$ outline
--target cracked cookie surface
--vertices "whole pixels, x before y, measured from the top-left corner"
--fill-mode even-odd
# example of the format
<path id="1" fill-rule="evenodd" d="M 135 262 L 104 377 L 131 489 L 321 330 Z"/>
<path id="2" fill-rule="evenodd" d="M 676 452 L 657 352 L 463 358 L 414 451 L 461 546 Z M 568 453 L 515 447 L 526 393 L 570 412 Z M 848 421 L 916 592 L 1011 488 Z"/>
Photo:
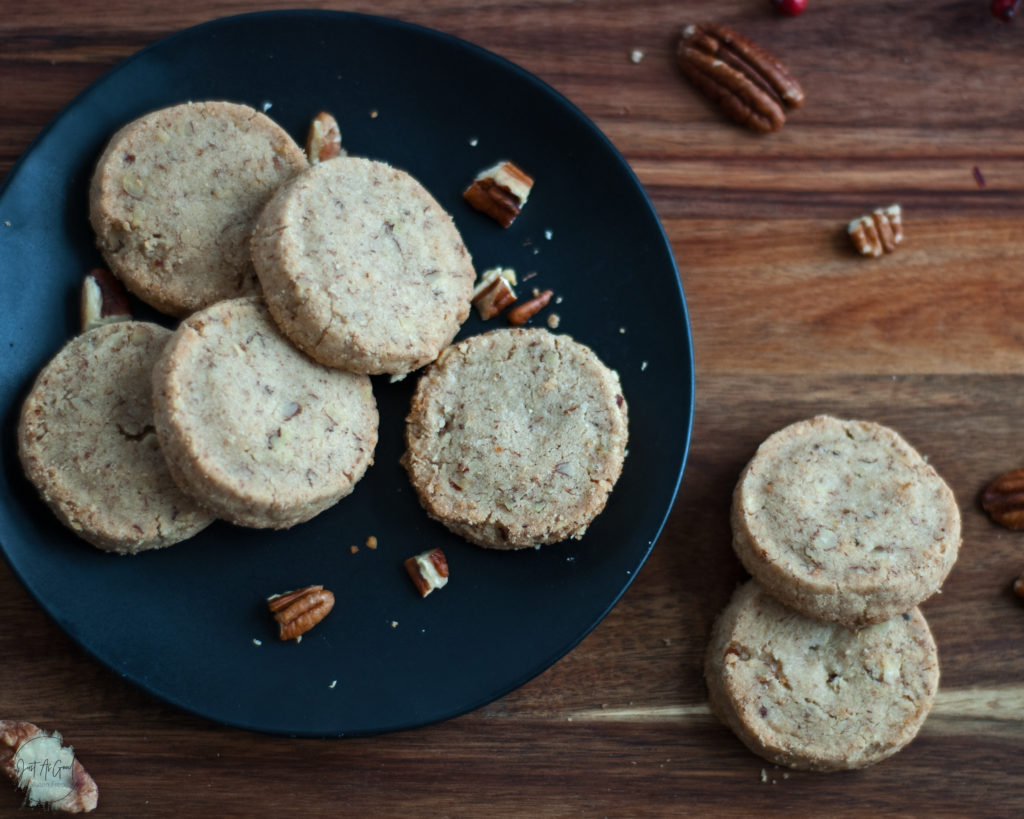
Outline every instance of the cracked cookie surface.
<path id="1" fill-rule="evenodd" d="M 754 579 L 739 587 L 715 623 L 704 663 L 711 709 L 753 752 L 782 766 L 821 771 L 864 768 L 896 753 L 915 737 L 933 705 L 938 686 L 939 669 L 936 645 L 923 615 L 917 608 L 886 621 L 856 630 L 808 618 L 778 602 Z"/>
<path id="2" fill-rule="evenodd" d="M 19 454 L 26 474 L 58 519 L 86 541 L 103 550 L 128 554 L 167 546 L 195 535 L 212 521 L 214 516 L 181 491 L 172 479 L 155 436 L 151 395 L 151 370 L 172 332 L 153 323 L 130 321 L 102 326 L 70 340 L 39 374 L 22 407 L 18 431 Z"/>
<path id="3" fill-rule="evenodd" d="M 264 305 L 254 297 L 224 301 L 191 315 L 176 330 L 152 372 L 156 430 L 174 479 L 186 490 L 231 523 L 258 528 L 286 528 L 312 518 L 349 494 L 372 462 L 377 439 L 378 414 L 369 378 L 318 365 L 283 338 Z"/>
<path id="4" fill-rule="evenodd" d="M 289 182 L 275 194 L 258 220 L 252 239 L 252 257 L 269 309 L 284 333 L 311 357 L 325 364 L 358 373 L 403 375 L 430 362 L 449 344 L 468 315 L 475 274 L 471 258 L 451 218 L 421 184 L 405 172 L 376 161 L 353 157 L 341 157 L 317 164 Z"/>
<path id="5" fill-rule="evenodd" d="M 592 520 L 601 512 L 621 472 L 627 441 L 627 408 L 617 374 L 603 364 L 592 350 L 565 335 L 556 335 L 542 329 L 506 329 L 474 336 L 448 348 L 420 377 L 406 422 L 406 451 L 402 460 L 422 504 L 430 516 L 473 543 L 495 549 L 517 549 L 582 537 Z"/>
<path id="6" fill-rule="evenodd" d="M 90 218 L 100 249 L 112 270 L 135 295 L 165 313 L 181 316 L 223 299 L 259 292 L 259 287 L 250 257 L 249 240 L 257 216 L 273 192 L 290 177 L 308 167 L 304 152 L 280 126 L 254 108 L 233 103 L 213 101 L 182 104 L 152 112 L 126 125 L 113 136 L 99 159 L 90 187 Z"/>
<path id="7" fill-rule="evenodd" d="M 747 570 L 783 602 L 809 616 L 856 626 L 880 621 L 909 610 L 938 590 L 956 561 L 961 539 L 960 513 L 951 489 L 931 465 L 894 430 L 875 423 L 820 416 L 785 427 L 765 440 L 743 472 L 734 491 L 732 509 L 733 546 Z"/>

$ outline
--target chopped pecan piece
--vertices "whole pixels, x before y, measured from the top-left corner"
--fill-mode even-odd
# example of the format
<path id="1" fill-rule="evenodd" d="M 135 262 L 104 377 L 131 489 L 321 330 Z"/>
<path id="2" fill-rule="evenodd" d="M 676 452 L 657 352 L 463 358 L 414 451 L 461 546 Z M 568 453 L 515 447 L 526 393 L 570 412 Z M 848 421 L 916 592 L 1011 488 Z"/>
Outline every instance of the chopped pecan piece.
<path id="1" fill-rule="evenodd" d="M 528 301 L 524 302 L 509 310 L 507 316 L 509 322 L 514 325 L 523 325 L 544 307 L 546 306 L 553 296 L 553 291 L 549 289 L 541 292 L 536 296 Z"/>
<path id="2" fill-rule="evenodd" d="M 308 161 L 312 166 L 344 154 L 341 144 L 340 128 L 335 118 L 327 112 L 319 112 L 312 121 L 307 135 L 306 150 Z"/>
<path id="3" fill-rule="evenodd" d="M 515 272 L 511 269 L 495 268 L 485 272 L 473 292 L 471 299 L 472 303 L 477 309 L 481 319 L 487 320 L 497 315 L 516 300 L 516 295 L 512 287 L 516 282 Z"/>
<path id="4" fill-rule="evenodd" d="M 493 166 L 478 173 L 473 182 L 463 193 L 464 198 L 474 208 L 490 216 L 505 228 L 511 225 L 525 204 L 532 189 L 533 179 L 510 161 L 503 160 Z"/>
<path id="5" fill-rule="evenodd" d="M 449 571 L 445 555 L 439 547 L 406 559 L 404 563 L 405 568 L 421 596 L 425 597 L 432 591 L 446 585 L 449 578 Z"/>
<path id="6" fill-rule="evenodd" d="M 267 598 L 268 607 L 279 624 L 279 638 L 283 641 L 298 638 L 326 617 L 334 606 L 334 594 L 324 589 L 322 585 L 313 585 Z"/>
<path id="7" fill-rule="evenodd" d="M 849 223 L 847 230 L 858 252 L 867 256 L 878 257 L 887 252 L 893 252 L 904 238 L 900 205 L 895 204 L 885 208 L 880 208 Z"/>
<path id="8" fill-rule="evenodd" d="M 705 96 L 717 103 L 731 119 L 756 131 L 771 132 L 780 129 L 786 120 L 785 108 L 797 108 L 803 103 L 804 94 L 800 85 L 774 56 L 747 38 L 722 25 L 706 23 L 689 25 L 684 28 L 677 49 L 677 61 L 682 71 Z"/>
<path id="9" fill-rule="evenodd" d="M 85 332 L 105 324 L 131 320 L 132 316 L 126 292 L 119 280 L 109 270 L 97 268 L 90 271 L 84 278 L 80 298 L 80 319 L 81 331 Z"/>

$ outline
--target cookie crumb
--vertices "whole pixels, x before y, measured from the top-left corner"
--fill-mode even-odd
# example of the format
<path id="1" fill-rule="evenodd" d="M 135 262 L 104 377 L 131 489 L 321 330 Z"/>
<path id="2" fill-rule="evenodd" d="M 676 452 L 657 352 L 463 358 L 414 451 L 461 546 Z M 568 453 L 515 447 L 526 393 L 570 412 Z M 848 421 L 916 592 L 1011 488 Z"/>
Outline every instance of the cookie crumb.
<path id="1" fill-rule="evenodd" d="M 378 110 L 376 109 L 372 109 L 369 113 L 370 119 L 374 119 L 378 118 L 379 114 Z"/>
<path id="2" fill-rule="evenodd" d="M 760 779 L 761 783 L 768 783 L 768 777 L 766 769 L 762 767 L 760 774 Z"/>
<path id="3" fill-rule="evenodd" d="M 398 624 L 398 621 L 392 620 L 390 623 L 391 628 L 397 628 Z"/>
<path id="4" fill-rule="evenodd" d="M 370 535 L 366 540 L 365 544 L 367 548 L 372 550 L 376 550 L 378 546 L 378 541 L 376 536 Z"/>
<path id="5" fill-rule="evenodd" d="M 350 554 L 354 554 L 358 553 L 359 549 L 360 548 L 356 545 L 351 545 L 350 548 Z"/>
<path id="6" fill-rule="evenodd" d="M 553 330 L 558 328 L 560 324 L 560 316 L 555 313 L 550 313 L 547 318 L 547 324 L 549 328 Z"/>
<path id="7" fill-rule="evenodd" d="M 262 641 L 256 638 L 253 638 L 252 641 L 253 645 L 258 646 L 256 647 L 262 646 Z"/>
<path id="8" fill-rule="evenodd" d="M 334 680 L 329 684 L 328 688 L 332 690 L 336 687 L 338 680 Z"/>
<path id="9" fill-rule="evenodd" d="M 479 143 L 479 141 L 477 137 L 471 137 L 468 141 L 469 145 L 472 147 L 477 147 Z"/>
<path id="10" fill-rule="evenodd" d="M 553 231 L 550 229 L 546 229 L 544 232 L 545 239 L 550 241 L 553 237 Z"/>
<path id="11" fill-rule="evenodd" d="M 273 103 L 269 101 L 263 101 L 261 108 L 263 113 L 267 113 L 272 107 Z"/>
<path id="12" fill-rule="evenodd" d="M 635 48 L 630 51 L 629 57 L 630 61 L 634 64 L 640 63 L 645 56 L 645 53 L 642 49 Z"/>
<path id="13" fill-rule="evenodd" d="M 640 370 L 642 372 L 646 370 L 648 365 L 648 361 L 645 360 L 641 362 Z"/>

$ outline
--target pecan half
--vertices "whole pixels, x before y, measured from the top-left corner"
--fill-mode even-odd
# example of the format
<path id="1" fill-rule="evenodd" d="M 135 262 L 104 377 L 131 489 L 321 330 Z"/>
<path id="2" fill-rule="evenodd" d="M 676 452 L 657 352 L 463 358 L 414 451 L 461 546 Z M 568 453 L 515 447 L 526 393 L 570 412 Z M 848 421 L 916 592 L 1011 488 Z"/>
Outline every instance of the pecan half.
<path id="1" fill-rule="evenodd" d="M 334 604 L 334 594 L 324 589 L 322 585 L 314 585 L 273 596 L 267 599 L 268 608 L 273 614 L 279 625 L 279 638 L 283 641 L 297 638 L 315 626 L 330 612 Z"/>
<path id="2" fill-rule="evenodd" d="M 404 562 L 404 566 L 421 596 L 425 597 L 431 592 L 446 585 L 449 578 L 449 571 L 445 555 L 439 547 L 409 558 Z"/>
<path id="3" fill-rule="evenodd" d="M 703 94 L 718 104 L 731 119 L 757 132 L 772 132 L 782 127 L 786 118 L 785 109 L 799 107 L 804 101 L 803 89 L 777 58 L 747 38 L 722 25 L 705 23 L 688 25 L 684 28 L 677 49 L 677 61 L 682 71 Z"/>
<path id="4" fill-rule="evenodd" d="M 132 318 L 126 292 L 119 280 L 109 270 L 97 268 L 90 271 L 84 279 L 80 296 L 80 324 L 82 333 L 104 324 L 127 321 Z"/>
<path id="5" fill-rule="evenodd" d="M 885 208 L 880 208 L 849 223 L 847 231 L 859 253 L 866 256 L 878 257 L 884 253 L 894 251 L 904 238 L 900 205 L 895 204 Z"/>
<path id="6" fill-rule="evenodd" d="M 1024 469 L 1018 469 L 1006 473 L 994 479 L 985 489 L 982 495 L 981 504 L 994 521 L 1011 529 L 1024 529 Z"/>
<path id="7" fill-rule="evenodd" d="M 73 748 L 65 745 L 59 732 L 47 732 L 30 722 L 11 720 L 0 720 L 0 768 L 20 788 L 25 789 L 27 805 L 44 805 L 50 809 L 73 813 L 91 812 L 97 807 L 99 790 L 96 783 L 74 756 Z"/>
<path id="8" fill-rule="evenodd" d="M 512 162 L 504 160 L 478 173 L 469 187 L 464 191 L 463 196 L 472 207 L 492 217 L 503 227 L 508 227 L 520 213 L 527 200 L 533 185 L 533 179 Z"/>
<path id="9" fill-rule="evenodd" d="M 306 150 L 308 161 L 312 165 L 343 155 L 344 151 L 341 146 L 341 135 L 339 126 L 335 118 L 327 112 L 320 112 L 313 118 L 308 132 L 306 144 Z"/>

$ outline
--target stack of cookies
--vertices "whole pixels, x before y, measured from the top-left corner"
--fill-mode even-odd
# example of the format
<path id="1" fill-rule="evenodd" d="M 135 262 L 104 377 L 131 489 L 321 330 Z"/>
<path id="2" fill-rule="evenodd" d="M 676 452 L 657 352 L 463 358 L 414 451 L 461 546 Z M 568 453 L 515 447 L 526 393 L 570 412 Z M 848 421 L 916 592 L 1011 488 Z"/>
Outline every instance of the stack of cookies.
<path id="1" fill-rule="evenodd" d="M 956 560 L 961 540 L 960 514 L 952 491 L 934 469 L 896 432 L 879 424 L 820 416 L 785 427 L 765 440 L 744 470 L 734 491 L 732 510 L 733 547 L 752 577 L 733 597 L 714 627 L 705 665 L 711 708 L 752 751 L 780 765 L 822 771 L 862 768 L 896 753 L 916 735 L 934 701 L 939 675 L 936 646 L 918 604 L 938 591 Z"/>
<path id="2" fill-rule="evenodd" d="M 90 219 L 110 269 L 133 295 L 181 321 L 173 332 L 123 315 L 72 340 L 41 373 L 22 408 L 18 447 L 27 475 L 60 519 L 88 542 L 107 551 L 132 554 L 189 538 L 217 517 L 245 527 L 284 528 L 309 520 L 350 493 L 372 463 L 378 434 L 378 413 L 369 375 L 400 377 L 439 359 L 469 314 L 476 271 L 453 220 L 415 178 L 382 162 L 345 155 L 313 162 L 273 120 L 246 105 L 200 101 L 158 110 L 126 125 L 113 136 L 100 158 L 90 186 Z M 621 469 L 626 439 L 626 409 L 617 377 L 585 346 L 540 330 L 508 330 L 464 341 L 422 382 L 407 429 L 409 474 L 429 513 L 480 545 L 514 549 L 580 535 L 602 507 Z"/>

